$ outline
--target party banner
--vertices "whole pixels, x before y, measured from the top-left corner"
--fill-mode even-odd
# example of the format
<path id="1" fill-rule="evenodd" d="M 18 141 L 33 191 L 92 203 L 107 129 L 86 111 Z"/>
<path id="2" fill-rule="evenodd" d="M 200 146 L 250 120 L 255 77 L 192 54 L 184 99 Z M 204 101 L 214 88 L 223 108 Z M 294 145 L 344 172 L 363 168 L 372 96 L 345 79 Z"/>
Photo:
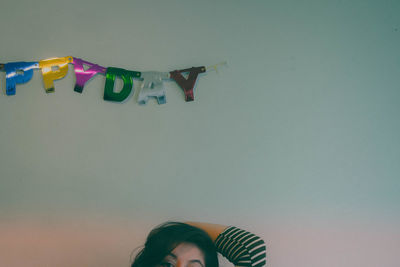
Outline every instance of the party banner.
<path id="1" fill-rule="evenodd" d="M 149 98 L 155 98 L 158 104 L 166 104 L 166 90 L 164 86 L 164 82 L 170 80 L 175 81 L 178 86 L 183 90 L 186 102 L 194 101 L 194 92 L 195 86 L 200 74 L 213 70 L 218 72 L 217 68 L 222 65 L 226 65 L 226 62 L 216 64 L 209 67 L 201 66 L 166 72 L 154 71 L 135 71 L 114 67 L 105 67 L 77 58 L 70 56 L 65 57 L 59 57 L 31 62 L 11 62 L 0 65 L 0 70 L 6 72 L 6 95 L 16 95 L 16 85 L 29 82 L 32 79 L 35 69 L 41 70 L 45 92 L 50 93 L 55 92 L 55 81 L 64 78 L 68 72 L 68 65 L 73 64 L 76 80 L 74 88 L 75 92 L 82 93 L 86 83 L 99 74 L 105 76 L 104 97 L 106 101 L 122 102 L 128 98 L 134 91 L 134 79 L 141 81 L 140 90 L 138 97 L 138 103 L 143 106 L 148 102 Z M 118 92 L 115 91 L 115 82 L 116 78 L 120 78 L 123 82 L 123 88 Z"/>

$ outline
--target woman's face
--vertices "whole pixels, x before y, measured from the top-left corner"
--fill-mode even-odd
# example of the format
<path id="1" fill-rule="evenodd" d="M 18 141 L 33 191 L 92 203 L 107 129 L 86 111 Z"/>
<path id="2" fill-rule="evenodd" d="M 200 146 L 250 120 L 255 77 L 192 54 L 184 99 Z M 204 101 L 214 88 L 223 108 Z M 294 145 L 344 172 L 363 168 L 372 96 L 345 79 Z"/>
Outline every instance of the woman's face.
<path id="1" fill-rule="evenodd" d="M 157 267 L 205 267 L 205 263 L 204 256 L 202 252 L 196 245 L 189 243 L 181 243 L 170 252 Z"/>

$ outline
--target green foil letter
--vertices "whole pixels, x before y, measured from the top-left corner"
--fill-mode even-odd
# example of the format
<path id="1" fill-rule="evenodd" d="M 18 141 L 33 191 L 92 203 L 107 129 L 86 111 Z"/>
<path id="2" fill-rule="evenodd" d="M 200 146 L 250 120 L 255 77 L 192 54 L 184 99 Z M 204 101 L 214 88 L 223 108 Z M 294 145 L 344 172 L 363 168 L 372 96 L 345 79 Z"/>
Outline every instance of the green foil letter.
<path id="1" fill-rule="evenodd" d="M 133 78 L 138 78 L 142 74 L 139 72 L 131 71 L 119 68 L 109 67 L 106 72 L 106 80 L 104 94 L 104 100 L 120 102 L 124 101 L 131 93 L 133 86 Z M 115 79 L 117 75 L 119 77 L 123 80 L 123 86 L 122 90 L 118 93 L 114 92 Z"/>

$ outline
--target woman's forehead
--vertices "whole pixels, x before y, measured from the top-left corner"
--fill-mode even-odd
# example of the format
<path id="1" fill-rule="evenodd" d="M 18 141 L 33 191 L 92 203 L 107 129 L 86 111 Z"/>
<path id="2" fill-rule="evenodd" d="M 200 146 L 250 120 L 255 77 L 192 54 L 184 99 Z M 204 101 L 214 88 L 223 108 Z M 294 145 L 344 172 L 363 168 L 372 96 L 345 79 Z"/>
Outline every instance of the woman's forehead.
<path id="1" fill-rule="evenodd" d="M 202 251 L 195 245 L 190 243 L 181 243 L 173 249 L 169 255 L 177 259 L 189 262 L 197 262 L 201 264 L 198 266 L 205 266 L 204 261 L 204 255 Z"/>

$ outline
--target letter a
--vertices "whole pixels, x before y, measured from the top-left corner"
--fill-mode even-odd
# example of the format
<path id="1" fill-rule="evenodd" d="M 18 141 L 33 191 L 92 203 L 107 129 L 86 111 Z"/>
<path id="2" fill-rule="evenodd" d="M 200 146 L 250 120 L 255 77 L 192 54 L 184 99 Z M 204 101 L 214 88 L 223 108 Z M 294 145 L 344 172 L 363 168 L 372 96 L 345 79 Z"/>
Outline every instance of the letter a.
<path id="1" fill-rule="evenodd" d="M 171 75 L 167 72 L 157 72 L 151 71 L 149 72 L 141 72 L 141 79 L 143 79 L 141 86 L 141 89 L 138 96 L 138 101 L 140 105 L 145 105 L 150 97 L 156 97 L 158 104 L 166 104 L 166 91 L 163 84 L 163 79 L 169 79 Z"/>

